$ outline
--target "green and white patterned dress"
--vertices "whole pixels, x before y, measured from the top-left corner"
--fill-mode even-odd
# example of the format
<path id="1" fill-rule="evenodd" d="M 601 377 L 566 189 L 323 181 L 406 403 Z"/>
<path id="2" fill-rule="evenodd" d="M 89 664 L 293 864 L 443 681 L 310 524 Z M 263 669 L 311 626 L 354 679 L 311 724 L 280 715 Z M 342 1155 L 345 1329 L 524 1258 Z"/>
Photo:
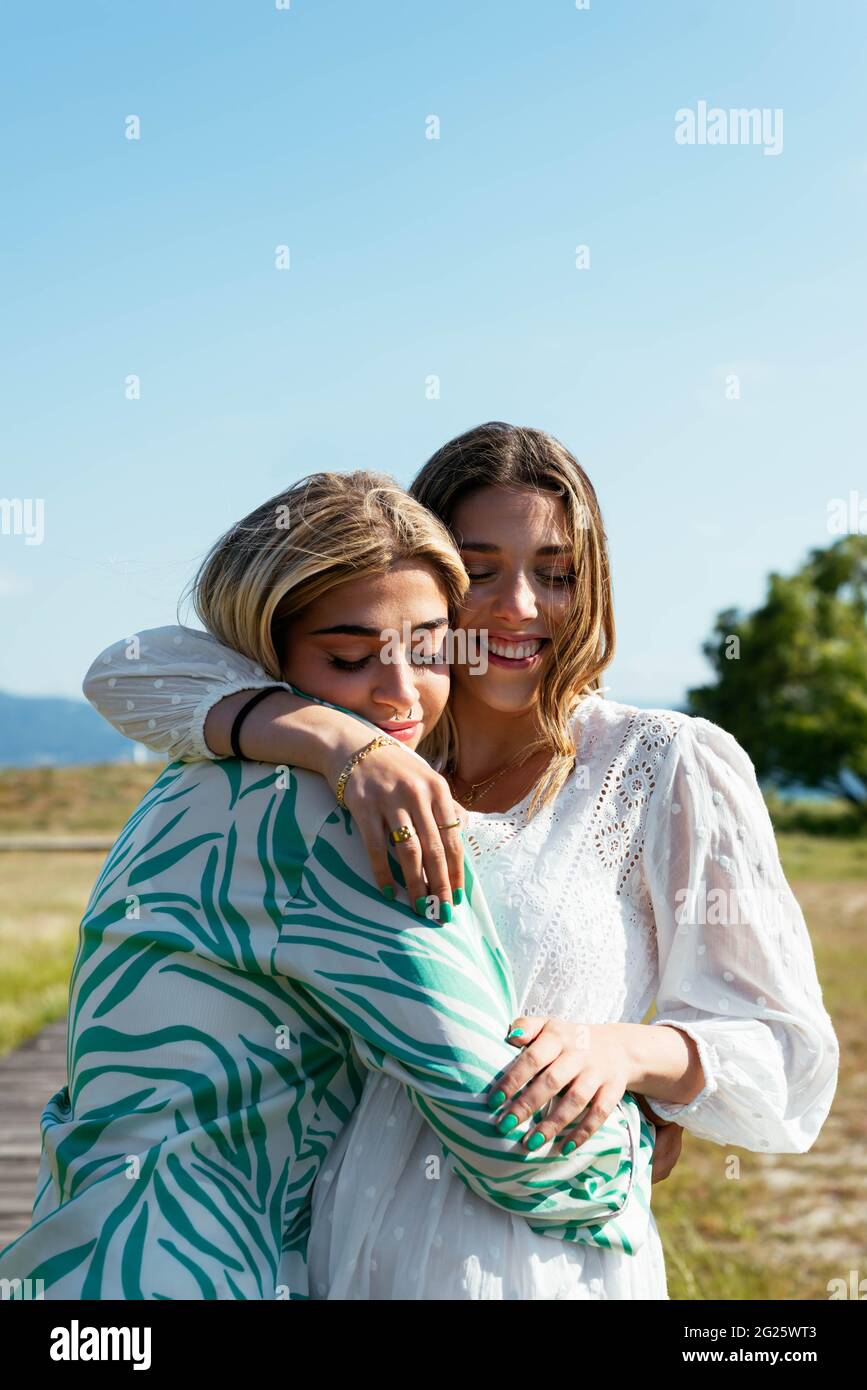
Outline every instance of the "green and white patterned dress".
<path id="1" fill-rule="evenodd" d="M 70 989 L 68 1084 L 47 1103 L 42 1120 L 43 1149 L 32 1226 L 0 1255 L 0 1280 L 41 1280 L 47 1299 L 302 1299 L 308 1296 L 306 1253 L 313 1183 L 332 1145 L 360 1100 L 366 1068 L 397 1079 L 436 1135 L 446 1161 L 474 1194 L 547 1236 L 632 1253 L 647 1234 L 654 1131 L 628 1093 L 596 1135 L 567 1158 L 545 1146 L 531 1155 L 516 1136 L 500 1136 L 484 1100 L 489 1083 L 516 1055 L 504 1037 L 517 1009 L 511 969 L 469 865 L 466 895 L 451 924 L 440 927 L 383 898 L 372 879 L 364 844 L 324 781 L 312 773 L 231 760 L 167 766 L 130 818 L 104 864 L 83 918 Z"/>

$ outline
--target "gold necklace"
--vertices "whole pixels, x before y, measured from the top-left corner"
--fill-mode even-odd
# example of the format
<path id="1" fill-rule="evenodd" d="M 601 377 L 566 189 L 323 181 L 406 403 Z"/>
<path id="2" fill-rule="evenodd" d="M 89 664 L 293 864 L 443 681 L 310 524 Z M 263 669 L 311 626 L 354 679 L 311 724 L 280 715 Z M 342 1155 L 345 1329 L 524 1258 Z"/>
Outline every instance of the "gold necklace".
<path id="1" fill-rule="evenodd" d="M 484 787 L 489 790 L 505 773 L 515 766 L 520 765 L 521 761 L 526 760 L 529 755 L 524 749 L 519 754 L 508 762 L 503 768 L 491 777 L 476 783 L 468 783 L 470 794 L 462 799 L 462 804 L 467 807 L 473 804 L 484 793 L 478 792 L 477 788 Z"/>

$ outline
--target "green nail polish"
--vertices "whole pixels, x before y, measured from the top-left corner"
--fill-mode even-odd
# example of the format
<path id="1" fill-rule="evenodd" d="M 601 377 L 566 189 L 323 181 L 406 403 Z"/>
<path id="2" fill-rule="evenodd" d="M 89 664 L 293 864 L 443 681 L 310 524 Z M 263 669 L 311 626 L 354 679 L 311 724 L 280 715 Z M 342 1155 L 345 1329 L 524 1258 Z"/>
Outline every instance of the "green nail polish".
<path id="1" fill-rule="evenodd" d="M 497 1126 L 501 1134 L 507 1135 L 518 1126 L 519 1120 L 517 1116 L 510 1112 Z"/>
<path id="2" fill-rule="evenodd" d="M 451 922 L 452 918 L 452 908 L 450 903 L 444 901 L 441 905 L 440 914 L 440 922 Z"/>
<path id="3" fill-rule="evenodd" d="M 418 915 L 424 916 L 426 911 L 427 901 L 426 896 L 421 896 L 415 899 L 415 910 Z"/>
<path id="4" fill-rule="evenodd" d="M 534 1150 L 542 1146 L 547 1140 L 544 1132 L 536 1130 L 527 1141 L 527 1149 Z"/>
<path id="5" fill-rule="evenodd" d="M 489 1098 L 487 1103 L 489 1108 L 492 1110 L 499 1108 L 505 1101 L 507 1096 L 500 1089 Z"/>
<path id="6" fill-rule="evenodd" d="M 454 890 L 453 895 L 453 901 L 456 906 L 461 904 L 464 896 L 463 889 L 459 887 Z"/>
<path id="7" fill-rule="evenodd" d="M 562 1151 L 564 1155 L 567 1155 L 577 1148 L 577 1144 L 573 1141 L 569 1140 L 564 1146 Z"/>
<path id="8" fill-rule="evenodd" d="M 524 1030 L 519 1028 L 511 1030 L 508 1035 L 509 1038 L 524 1036 Z"/>
<path id="9" fill-rule="evenodd" d="M 395 890 L 392 884 L 387 884 L 382 887 L 383 896 L 387 899 L 391 901 L 395 899 Z"/>

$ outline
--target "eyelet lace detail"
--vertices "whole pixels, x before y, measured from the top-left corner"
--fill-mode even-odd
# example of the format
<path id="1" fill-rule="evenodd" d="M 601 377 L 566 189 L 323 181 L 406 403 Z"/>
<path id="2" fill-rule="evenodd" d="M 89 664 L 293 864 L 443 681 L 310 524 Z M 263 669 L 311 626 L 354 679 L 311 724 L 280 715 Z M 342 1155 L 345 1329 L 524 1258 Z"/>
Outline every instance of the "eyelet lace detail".
<path id="1" fill-rule="evenodd" d="M 578 752 L 576 767 L 556 798 L 531 820 L 526 819 L 530 796 L 506 813 L 470 813 L 465 841 L 504 947 L 513 964 L 520 1011 L 588 1022 L 641 1021 L 655 993 L 657 981 L 655 926 L 640 867 L 647 810 L 656 785 L 658 770 L 684 717 L 670 711 L 643 711 L 591 696 L 578 705 L 573 724 Z"/>

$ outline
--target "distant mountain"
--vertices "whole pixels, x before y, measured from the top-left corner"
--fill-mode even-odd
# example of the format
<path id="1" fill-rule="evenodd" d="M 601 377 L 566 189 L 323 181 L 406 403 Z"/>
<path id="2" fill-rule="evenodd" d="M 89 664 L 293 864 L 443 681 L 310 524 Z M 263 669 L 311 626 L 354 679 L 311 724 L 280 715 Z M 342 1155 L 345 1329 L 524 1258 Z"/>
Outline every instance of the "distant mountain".
<path id="1" fill-rule="evenodd" d="M 11 695 L 0 692 L 0 766 L 24 767 L 51 764 L 79 764 L 141 761 L 146 755 L 144 748 L 119 734 L 84 701 L 67 698 Z"/>

